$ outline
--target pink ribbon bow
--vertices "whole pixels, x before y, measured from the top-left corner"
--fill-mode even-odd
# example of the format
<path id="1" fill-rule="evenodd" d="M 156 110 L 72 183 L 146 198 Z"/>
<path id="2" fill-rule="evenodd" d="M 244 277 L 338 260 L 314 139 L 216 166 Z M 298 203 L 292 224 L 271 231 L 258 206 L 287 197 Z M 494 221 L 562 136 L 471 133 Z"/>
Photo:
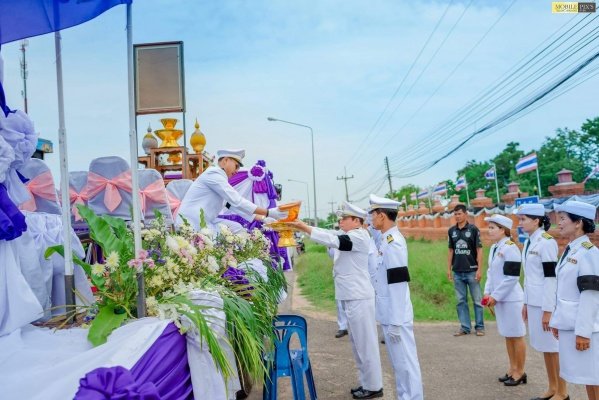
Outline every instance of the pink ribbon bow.
<path id="1" fill-rule="evenodd" d="M 168 204 L 165 194 L 166 189 L 165 188 L 164 182 L 162 179 L 158 179 L 144 188 L 145 189 L 140 189 L 140 199 L 142 212 L 145 214 L 148 200 L 157 203 L 164 204 Z"/>
<path id="2" fill-rule="evenodd" d="M 91 199 L 93 197 L 104 191 L 104 204 L 109 211 L 112 212 L 117 208 L 122 201 L 122 198 L 119 192 L 119 189 L 124 190 L 128 192 L 132 192 L 131 173 L 130 171 L 126 171 L 111 179 L 109 179 L 90 171 L 88 174 L 88 179 L 86 189 L 87 196 Z"/>
<path id="3" fill-rule="evenodd" d="M 80 221 L 82 219 L 77 208 L 77 204 L 86 204 L 89 198 L 85 188 L 79 193 L 75 191 L 72 187 L 69 187 L 69 193 L 70 203 L 72 207 L 71 210 L 74 216 L 76 221 Z"/>
<path id="4" fill-rule="evenodd" d="M 57 197 L 51 173 L 49 170 L 28 181 L 25 185 L 31 196 L 29 200 L 20 205 L 20 209 L 33 212 L 37 210 L 37 205 L 35 199 L 37 197 L 52 201 L 57 201 Z"/>
<path id="5" fill-rule="evenodd" d="M 173 218 L 176 218 L 179 209 L 181 205 L 181 200 L 176 197 L 175 196 L 175 195 L 170 192 L 167 191 L 169 203 L 172 211 Z"/>

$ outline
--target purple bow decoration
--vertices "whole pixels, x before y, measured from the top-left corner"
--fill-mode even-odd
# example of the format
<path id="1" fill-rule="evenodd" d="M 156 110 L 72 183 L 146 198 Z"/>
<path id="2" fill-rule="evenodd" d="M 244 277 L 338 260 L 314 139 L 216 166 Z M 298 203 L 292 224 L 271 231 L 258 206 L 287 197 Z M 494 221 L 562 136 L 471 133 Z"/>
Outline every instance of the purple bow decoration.
<path id="1" fill-rule="evenodd" d="M 109 368 L 98 368 L 88 373 L 80 381 L 79 389 L 74 399 L 81 400 L 162 400 L 156 387 L 152 382 L 138 383 L 129 370 L 121 366 L 116 366 Z"/>

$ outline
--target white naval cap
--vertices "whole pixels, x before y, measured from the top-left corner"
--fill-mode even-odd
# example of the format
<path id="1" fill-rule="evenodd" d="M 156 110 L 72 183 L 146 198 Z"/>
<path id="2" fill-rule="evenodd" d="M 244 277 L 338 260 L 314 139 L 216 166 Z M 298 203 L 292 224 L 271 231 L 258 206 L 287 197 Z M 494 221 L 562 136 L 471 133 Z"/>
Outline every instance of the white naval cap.
<path id="1" fill-rule="evenodd" d="M 341 217 L 350 216 L 357 217 L 362 219 L 366 219 L 367 215 L 366 211 L 346 201 L 344 201 L 341 205 L 340 209 L 336 212 L 337 217 Z"/>
<path id="2" fill-rule="evenodd" d="M 243 165 L 242 161 L 245 156 L 245 150 L 241 149 L 223 149 L 217 151 L 217 160 L 218 160 L 224 157 L 232 158 L 239 162 L 240 166 L 244 166 Z"/>
<path id="3" fill-rule="evenodd" d="M 369 212 L 371 212 L 377 209 L 385 209 L 398 210 L 401 203 L 392 199 L 380 197 L 373 194 L 369 195 L 369 201 L 370 205 Z"/>
<path id="4" fill-rule="evenodd" d="M 523 204 L 521 205 L 513 211 L 513 214 L 520 215 L 526 215 L 543 217 L 545 214 L 545 208 L 542 204 L 536 203 L 531 203 L 527 204 Z"/>
<path id="5" fill-rule="evenodd" d="M 490 217 L 484 217 L 485 221 L 492 222 L 493 222 L 503 227 L 510 229 L 512 229 L 513 223 L 512 219 L 509 218 L 505 216 L 497 214 L 494 214 Z"/>
<path id="6" fill-rule="evenodd" d="M 572 214 L 589 219 L 593 221 L 595 219 L 596 211 L 596 207 L 593 205 L 584 202 L 571 200 L 572 201 L 567 201 L 560 205 L 554 207 L 557 212 L 566 212 Z"/>

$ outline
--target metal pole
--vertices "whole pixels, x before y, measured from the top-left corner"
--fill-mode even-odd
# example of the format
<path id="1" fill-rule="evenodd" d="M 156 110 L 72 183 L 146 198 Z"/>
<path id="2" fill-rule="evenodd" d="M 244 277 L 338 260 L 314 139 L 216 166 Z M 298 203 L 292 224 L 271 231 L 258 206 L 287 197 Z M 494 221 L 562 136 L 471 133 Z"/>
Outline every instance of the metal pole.
<path id="1" fill-rule="evenodd" d="M 26 48 L 28 44 L 27 38 L 21 41 L 22 60 L 21 63 L 21 71 L 23 82 L 23 89 L 24 107 L 24 111 L 27 115 L 28 111 L 28 107 L 27 86 L 27 79 L 28 75 L 26 59 Z"/>
<path id="2" fill-rule="evenodd" d="M 467 204 L 469 208 L 470 206 L 469 191 L 469 187 L 466 181 L 466 190 Z"/>
<path id="3" fill-rule="evenodd" d="M 390 196 L 393 196 L 392 182 L 391 177 L 389 165 L 388 161 L 388 157 L 386 156 L 384 160 L 386 169 L 387 171 L 387 176 L 390 189 Z"/>
<path id="4" fill-rule="evenodd" d="M 498 186 L 498 176 L 496 164 L 493 164 L 494 169 L 494 173 L 496 190 L 497 206 L 500 202 Z"/>
<path id="5" fill-rule="evenodd" d="M 541 184 L 539 172 L 539 168 L 537 164 L 536 175 L 537 173 L 538 189 L 539 198 L 543 197 L 542 196 Z"/>
<path id="6" fill-rule="evenodd" d="M 71 237 L 71 229 L 69 187 L 68 160 L 65 120 L 64 111 L 64 100 L 61 49 L 61 36 L 59 30 L 55 34 L 55 46 L 57 85 L 58 103 L 58 113 L 59 125 L 58 132 L 61 181 L 60 185 L 61 189 L 63 238 L 64 242 L 65 278 L 65 310 L 68 316 L 67 323 L 74 323 L 75 312 L 69 313 L 69 308 L 75 311 L 76 299 L 75 301 L 73 267 Z"/>
<path id="7" fill-rule="evenodd" d="M 137 151 L 138 145 L 136 128 L 136 121 L 134 91 L 134 57 L 132 39 L 132 4 L 128 3 L 126 7 L 127 13 L 127 50 L 129 115 L 129 129 L 130 157 L 132 184 L 133 227 L 135 255 L 137 258 L 142 248 L 141 239 L 139 184 L 138 177 L 138 156 Z M 138 272 L 137 276 L 138 286 L 137 309 L 137 316 L 140 318 L 146 316 L 145 291 L 145 285 L 143 275 L 143 266 L 141 266 L 142 270 Z"/>

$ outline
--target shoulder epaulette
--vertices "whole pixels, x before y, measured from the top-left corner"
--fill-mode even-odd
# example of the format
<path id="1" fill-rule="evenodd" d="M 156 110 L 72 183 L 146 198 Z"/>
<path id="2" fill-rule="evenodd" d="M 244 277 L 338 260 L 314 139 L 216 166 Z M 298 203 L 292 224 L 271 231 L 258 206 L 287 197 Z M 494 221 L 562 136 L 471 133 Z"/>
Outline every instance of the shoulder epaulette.
<path id="1" fill-rule="evenodd" d="M 507 240 L 505 243 L 508 245 L 513 245 L 516 244 L 512 241 L 511 240 Z"/>
<path id="2" fill-rule="evenodd" d="M 592 248 L 593 247 L 595 246 L 590 242 L 586 241 L 581 244 L 581 245 L 588 250 Z"/>
<path id="3" fill-rule="evenodd" d="M 394 241 L 394 239 L 392 235 L 390 234 L 388 235 L 387 235 L 386 239 L 388 244 Z"/>
<path id="4" fill-rule="evenodd" d="M 548 239 L 553 239 L 553 236 L 546 232 L 545 231 L 542 235 L 543 238 Z"/>

